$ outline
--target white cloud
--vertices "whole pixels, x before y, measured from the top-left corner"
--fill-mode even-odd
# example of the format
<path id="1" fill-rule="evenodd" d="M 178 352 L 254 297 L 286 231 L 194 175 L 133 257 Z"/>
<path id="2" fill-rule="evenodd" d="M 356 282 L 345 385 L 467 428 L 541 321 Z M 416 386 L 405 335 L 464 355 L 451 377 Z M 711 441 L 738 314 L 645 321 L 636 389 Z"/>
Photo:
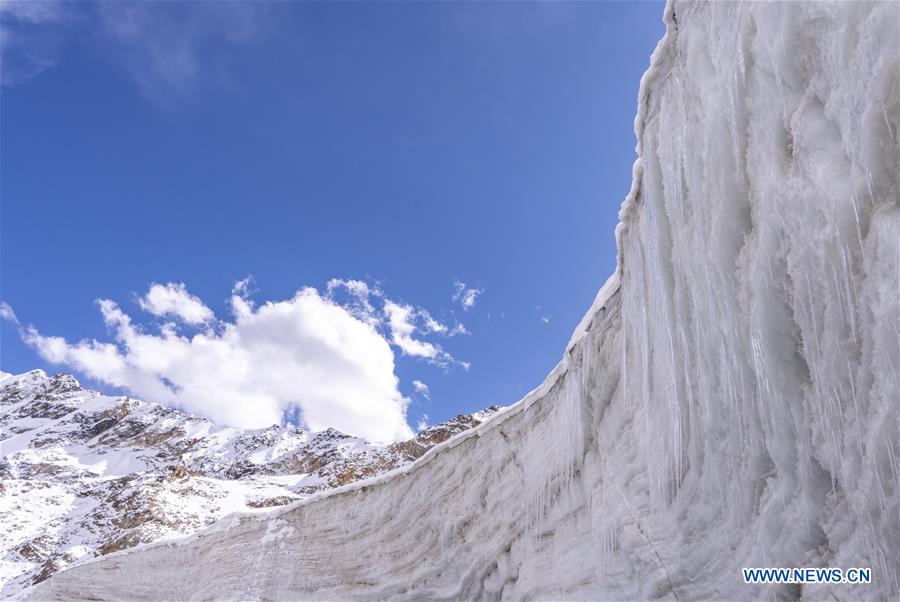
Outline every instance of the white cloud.
<path id="1" fill-rule="evenodd" d="M 11 19 L 27 23 L 35 24 L 62 21 L 65 15 L 65 7 L 62 2 L 50 0 L 40 2 L 3 0 L 0 4 L 0 19 Z"/>
<path id="2" fill-rule="evenodd" d="M 105 2 L 15 1 L 3 0 L 0 4 L 0 46 L 2 50 L 3 85 L 18 85 L 62 61 L 67 43 L 72 39 L 96 45 L 101 54 L 118 63 L 149 99 L 160 102 L 189 97 L 201 80 L 213 77 L 227 80 L 227 49 L 249 43 L 269 31 L 277 5 L 259 2 Z"/>
<path id="3" fill-rule="evenodd" d="M 0 83 L 5 86 L 13 86 L 25 82 L 53 66 L 58 62 L 64 40 L 60 29 L 72 21 L 72 14 L 65 3 L 53 0 L 41 1 L 11 1 L 5 0 L 0 3 Z"/>
<path id="4" fill-rule="evenodd" d="M 380 290 L 370 288 L 367 282 L 353 279 L 343 279 L 333 278 L 327 282 L 327 292 L 330 294 L 336 290 L 341 288 L 345 289 L 354 296 L 361 299 L 367 299 L 371 294 L 380 295 Z"/>
<path id="5" fill-rule="evenodd" d="M 471 334 L 461 322 L 456 321 L 456 317 L 453 315 L 453 321 L 457 323 L 451 328 L 446 324 L 434 318 L 428 311 L 423 308 L 414 308 L 411 313 L 411 319 L 419 324 L 420 330 L 425 333 L 432 333 L 441 335 L 445 337 L 451 337 Z"/>
<path id="6" fill-rule="evenodd" d="M 157 102 L 190 95 L 202 77 L 223 71 L 221 60 L 223 46 L 244 44 L 256 38 L 268 28 L 272 7 L 265 3 L 244 2 L 153 3 L 147 2 L 102 2 L 97 5 L 97 28 L 103 40 L 110 44 L 116 51 L 112 58 L 120 62 L 128 74 L 148 97 Z"/>
<path id="7" fill-rule="evenodd" d="M 415 391 L 424 397 L 430 400 L 430 390 L 428 385 L 419 380 L 413 380 L 412 383 Z"/>
<path id="8" fill-rule="evenodd" d="M 184 283 L 169 283 L 164 285 L 153 283 L 145 297 L 139 298 L 138 302 L 141 308 L 154 315 L 162 317 L 166 316 L 177 318 L 188 324 L 196 325 L 205 323 L 214 319 L 214 314 L 199 298 L 189 293 Z M 241 290 L 241 286 L 246 287 L 246 281 L 241 281 L 235 286 L 235 290 Z"/>
<path id="9" fill-rule="evenodd" d="M 326 288 L 326 296 L 349 310 L 355 316 L 365 322 L 378 325 L 386 321 L 393 343 L 408 355 L 428 359 L 443 358 L 443 360 L 453 360 L 448 354 L 444 353 L 439 346 L 413 339 L 412 335 L 417 331 L 426 334 L 437 334 L 450 337 L 460 334 L 469 334 L 464 325 L 458 323 L 452 329 L 434 317 L 426 309 L 390 300 L 377 285 L 373 287 L 365 281 L 335 278 L 328 281 Z M 382 304 L 383 312 L 379 312 L 372 302 L 373 298 Z"/>
<path id="10" fill-rule="evenodd" d="M 454 363 L 466 364 L 457 361 L 448 353 L 443 350 L 439 345 L 418 339 L 413 336 L 417 330 L 415 322 L 420 312 L 410 305 L 402 305 L 385 298 L 384 309 L 392 343 L 400 349 L 403 354 L 423 359 L 429 363 L 440 366 L 446 367 Z"/>
<path id="11" fill-rule="evenodd" d="M 475 305 L 477 297 L 483 293 L 484 289 L 473 287 L 469 287 L 458 279 L 454 281 L 454 292 L 452 298 L 452 300 L 460 303 L 464 310 L 469 310 Z"/>
<path id="12" fill-rule="evenodd" d="M 416 431 L 419 432 L 426 430 L 429 426 L 428 422 L 429 418 L 427 414 L 423 414 L 419 420 L 417 424 Z"/>
<path id="13" fill-rule="evenodd" d="M 249 275 L 243 279 L 236 282 L 232 288 L 232 295 L 238 295 L 242 297 L 246 297 L 250 295 L 252 291 L 249 289 L 252 285 L 253 281 L 253 275 Z"/>
<path id="14" fill-rule="evenodd" d="M 414 309 L 408 305 L 400 305 L 387 299 L 384 306 L 393 343 L 405 354 L 412 356 L 433 359 L 438 357 L 439 350 L 437 346 L 431 343 L 412 338 L 416 328 L 413 322 L 414 316 Z"/>
<path id="15" fill-rule="evenodd" d="M 171 325 L 162 325 L 158 334 L 144 332 L 116 303 L 105 299 L 98 301 L 101 313 L 114 338 L 114 342 L 84 341 L 72 343 L 60 337 L 44 336 L 31 326 L 21 329 L 22 336 L 46 361 L 70 367 L 101 382 L 123 388 L 146 400 L 175 404 L 221 423 L 246 428 L 257 428 L 280 422 L 285 410 L 298 409 L 304 426 L 317 431 L 330 426 L 347 433 L 385 442 L 408 439 L 413 433 L 406 421 L 407 400 L 400 392 L 394 370 L 394 355 L 389 344 L 373 325 L 366 323 L 312 288 L 303 288 L 289 300 L 263 303 L 259 308 L 240 294 L 232 296 L 233 321 L 222 321 L 216 331 L 209 330 L 190 337 L 180 335 Z"/>
<path id="16" fill-rule="evenodd" d="M 326 297 L 344 307 L 358 319 L 373 326 L 384 330 L 390 342 L 401 351 L 403 355 L 413 357 L 434 365 L 446 368 L 454 364 L 468 369 L 468 364 L 457 360 L 437 344 L 423 340 L 415 334 L 427 335 L 434 334 L 446 336 L 468 333 L 463 325 L 459 324 L 452 329 L 435 318 L 426 309 L 388 299 L 377 285 L 373 287 L 364 281 L 349 279 L 332 279 L 327 283 Z M 373 304 L 373 300 L 377 300 L 380 310 Z"/>
<path id="17" fill-rule="evenodd" d="M 371 287 L 364 281 L 348 279 L 335 279 L 328 280 L 326 294 L 330 300 L 335 300 L 359 319 L 369 324 L 377 325 L 380 321 L 375 308 L 370 301 L 370 297 L 382 297 L 381 291 Z M 345 295 L 344 301 L 339 300 L 341 293 Z"/>
<path id="18" fill-rule="evenodd" d="M 420 315 L 424 321 L 426 327 L 428 331 L 436 333 L 443 334 L 448 332 L 448 327 L 444 324 L 436 320 L 425 310 L 421 310 Z"/>
<path id="19" fill-rule="evenodd" d="M 470 335 L 472 333 L 466 329 L 465 325 L 461 323 L 458 323 L 448 332 L 448 336 L 466 335 Z"/>
<path id="20" fill-rule="evenodd" d="M 84 340 L 73 344 L 63 338 L 43 335 L 32 326 L 19 327 L 22 338 L 48 362 L 69 367 L 103 383 L 127 389 L 136 396 L 155 402 L 175 404 L 223 424 L 255 429 L 279 422 L 285 412 L 299 411 L 303 424 L 314 431 L 329 427 L 378 441 L 394 441 L 412 436 L 405 415 L 408 400 L 399 392 L 391 344 L 403 354 L 446 369 L 453 365 L 468 369 L 470 365 L 453 357 L 440 346 L 422 338 L 431 334 L 446 336 L 467 332 L 460 323 L 452 329 L 434 319 L 425 309 L 388 300 L 380 289 L 360 280 L 329 280 L 324 295 L 313 288 L 300 289 L 292 299 L 258 305 L 250 298 L 251 276 L 234 284 L 230 301 L 232 320 L 217 320 L 208 306 L 182 283 L 152 284 L 146 294 L 136 299 L 139 307 L 154 315 L 205 328 L 192 336 L 182 335 L 174 322 L 166 322 L 150 332 L 135 323 L 113 300 L 97 300 L 100 311 L 113 341 Z M 2 302 L 0 316 L 19 325 L 12 308 Z M 430 393 L 426 384 L 417 380 L 412 382 L 416 392 L 428 397 Z"/>
<path id="21" fill-rule="evenodd" d="M 17 317 L 11 306 L 10 306 L 5 302 L 0 302 L 0 318 L 19 324 Z"/>

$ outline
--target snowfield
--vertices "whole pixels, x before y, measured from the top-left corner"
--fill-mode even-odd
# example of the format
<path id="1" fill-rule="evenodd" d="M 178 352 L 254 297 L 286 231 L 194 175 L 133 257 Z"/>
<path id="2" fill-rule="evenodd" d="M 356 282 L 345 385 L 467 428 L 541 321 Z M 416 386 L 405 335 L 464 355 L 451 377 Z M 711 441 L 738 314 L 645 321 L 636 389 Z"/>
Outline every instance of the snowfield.
<path id="1" fill-rule="evenodd" d="M 112 554 L 56 574 L 30 591 L 31 599 L 340 599 L 511 599 L 515 600 L 734 599 L 897 600 L 900 596 L 900 332 L 898 136 L 900 125 L 900 3 L 691 3 L 673 2 L 665 10 L 666 32 L 641 83 L 636 129 L 639 157 L 617 231 L 619 263 L 549 378 L 519 403 L 431 450 L 411 465 L 265 513 L 232 515 L 196 535 Z M 871 585 L 745 585 L 741 567 L 872 567 Z"/>
<path id="2" fill-rule="evenodd" d="M 488 419 L 501 408 L 494 407 L 427 428 L 410 440 L 383 446 L 330 429 L 315 433 L 279 425 L 253 430 L 225 428 L 178 410 L 125 397 L 111 397 L 83 389 L 72 376 L 61 374 L 50 378 L 41 370 L 16 375 L 0 373 L 0 549 L 0 599 L 15 596 L 57 572 L 99 556 L 164 539 L 176 539 L 195 532 L 234 512 L 259 512 L 309 497 L 315 492 L 333 488 L 406 465 L 437 444 Z"/>

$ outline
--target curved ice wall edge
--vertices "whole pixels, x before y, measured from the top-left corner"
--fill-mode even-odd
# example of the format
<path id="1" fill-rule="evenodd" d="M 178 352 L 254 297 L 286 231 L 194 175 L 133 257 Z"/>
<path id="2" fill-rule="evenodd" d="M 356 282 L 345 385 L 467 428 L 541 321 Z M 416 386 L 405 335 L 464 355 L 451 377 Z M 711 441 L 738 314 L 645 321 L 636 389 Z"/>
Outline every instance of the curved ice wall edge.
<path id="1" fill-rule="evenodd" d="M 35 599 L 83 597 L 112 598 L 324 598 L 545 599 L 728 598 L 897 599 L 900 548 L 898 333 L 897 72 L 897 5 L 888 3 L 810 4 L 670 4 L 665 13 L 667 30 L 642 81 L 636 127 L 639 157 L 617 231 L 619 266 L 574 334 L 563 359 L 543 384 L 500 417 L 433 450 L 410 468 L 259 517 L 236 516 L 193 538 L 112 555 L 59 574 L 30 592 Z M 748 586 L 741 582 L 740 566 L 872 566 L 874 583 L 868 586 Z"/>

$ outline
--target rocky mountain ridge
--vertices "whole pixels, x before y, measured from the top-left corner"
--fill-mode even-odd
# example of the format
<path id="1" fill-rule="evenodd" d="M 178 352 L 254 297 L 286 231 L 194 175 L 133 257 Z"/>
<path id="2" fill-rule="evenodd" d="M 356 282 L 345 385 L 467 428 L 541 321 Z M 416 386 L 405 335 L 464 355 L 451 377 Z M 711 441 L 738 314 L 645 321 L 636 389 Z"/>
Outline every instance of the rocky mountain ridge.
<path id="1" fill-rule="evenodd" d="M 486 420 L 499 409 L 495 407 L 430 427 L 411 440 L 383 446 L 330 429 L 316 433 L 277 425 L 249 431 L 218 426 L 208 420 L 157 404 L 120 396 L 107 396 L 83 388 L 73 376 L 62 374 L 51 377 L 37 370 L 20 375 L 0 374 L 0 519 L 6 527 L 0 537 L 0 596 L 11 596 L 71 565 L 101 555 L 163 539 L 177 538 L 194 532 L 235 511 L 254 512 L 304 499 L 312 494 L 396 469 L 415 460 L 435 445 Z"/>

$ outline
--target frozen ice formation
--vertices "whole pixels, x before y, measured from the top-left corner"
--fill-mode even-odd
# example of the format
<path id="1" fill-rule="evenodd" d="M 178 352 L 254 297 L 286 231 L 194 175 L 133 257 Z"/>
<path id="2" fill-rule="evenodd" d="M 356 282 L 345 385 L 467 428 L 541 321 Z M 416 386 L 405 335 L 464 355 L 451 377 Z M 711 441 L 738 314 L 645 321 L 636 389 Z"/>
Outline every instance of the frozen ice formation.
<path id="1" fill-rule="evenodd" d="M 484 424 L 432 449 L 412 465 L 260 515 L 231 515 L 198 535 L 111 555 L 58 574 L 33 589 L 35 599 L 680 599 L 900 599 L 900 445 L 898 259 L 899 4 L 895 2 L 673 3 L 664 11 L 667 30 L 641 83 L 636 129 L 639 157 L 617 232 L 619 265 L 576 332 L 560 363 L 539 389 Z M 741 567 L 871 567 L 871 585 L 745 585 Z"/>

